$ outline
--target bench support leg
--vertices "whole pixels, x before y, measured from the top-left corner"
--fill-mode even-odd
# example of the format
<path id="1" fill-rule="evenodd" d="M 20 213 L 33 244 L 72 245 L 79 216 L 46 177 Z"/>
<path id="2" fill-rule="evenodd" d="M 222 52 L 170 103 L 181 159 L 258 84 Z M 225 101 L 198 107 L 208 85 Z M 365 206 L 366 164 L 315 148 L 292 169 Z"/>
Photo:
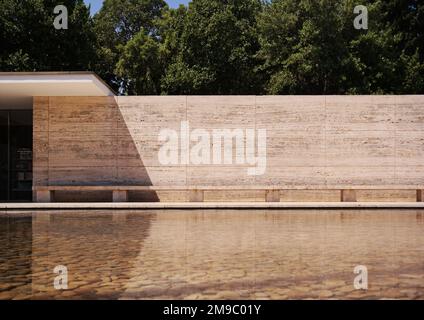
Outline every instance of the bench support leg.
<path id="1" fill-rule="evenodd" d="M 424 202 L 424 190 L 417 190 L 417 202 Z"/>
<path id="2" fill-rule="evenodd" d="M 128 191 L 113 191 L 113 202 L 128 202 Z"/>
<path id="3" fill-rule="evenodd" d="M 201 190 L 192 190 L 190 191 L 189 192 L 189 201 L 192 202 L 204 202 L 204 192 Z"/>
<path id="4" fill-rule="evenodd" d="M 341 202 L 357 202 L 356 191 L 354 190 L 341 190 Z"/>
<path id="5" fill-rule="evenodd" d="M 265 195 L 266 201 L 267 202 L 280 202 L 280 191 L 278 190 L 267 190 Z"/>
<path id="6" fill-rule="evenodd" d="M 36 201 L 39 203 L 48 203 L 53 202 L 53 191 L 36 191 Z"/>

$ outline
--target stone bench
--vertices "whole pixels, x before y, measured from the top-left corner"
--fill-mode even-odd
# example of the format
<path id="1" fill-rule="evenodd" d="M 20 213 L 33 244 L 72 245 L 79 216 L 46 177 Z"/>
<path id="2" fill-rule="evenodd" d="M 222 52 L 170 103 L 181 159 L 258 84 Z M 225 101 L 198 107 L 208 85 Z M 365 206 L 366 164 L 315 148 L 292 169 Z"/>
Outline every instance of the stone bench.
<path id="1" fill-rule="evenodd" d="M 102 191 L 108 191 L 112 192 L 112 198 L 113 202 L 128 202 L 128 193 L 131 191 L 155 192 L 160 191 L 182 191 L 189 192 L 189 202 L 204 202 L 204 191 L 264 191 L 265 202 L 280 202 L 280 194 L 282 190 L 323 191 L 335 191 L 340 192 L 340 202 L 357 202 L 357 191 L 362 190 L 376 190 L 380 191 L 389 190 L 405 190 L 416 191 L 416 198 L 417 202 L 424 202 L 424 186 L 415 187 L 407 186 L 390 186 L 384 187 L 380 186 L 362 187 L 356 187 L 348 188 L 341 186 L 340 188 L 332 187 L 312 187 L 308 188 L 304 187 L 272 186 L 259 187 L 253 186 L 195 186 L 191 187 L 177 186 L 38 186 L 33 188 L 36 194 L 36 202 L 47 203 L 54 201 L 54 194 L 56 191 L 77 192 Z"/>

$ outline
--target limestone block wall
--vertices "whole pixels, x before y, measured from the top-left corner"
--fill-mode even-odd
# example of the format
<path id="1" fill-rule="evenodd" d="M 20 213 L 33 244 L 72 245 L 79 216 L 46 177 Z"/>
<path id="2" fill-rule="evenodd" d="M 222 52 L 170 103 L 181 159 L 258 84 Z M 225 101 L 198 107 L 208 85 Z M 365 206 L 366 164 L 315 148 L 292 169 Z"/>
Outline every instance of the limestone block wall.
<path id="1" fill-rule="evenodd" d="M 420 188 L 424 185 L 424 96 L 151 96 L 133 97 L 34 97 L 34 185 L 131 185 L 196 186 L 284 186 L 288 188 L 309 190 L 289 190 L 282 193 L 282 197 L 301 201 L 305 198 L 315 201 L 336 199 L 340 195 L 331 190 L 353 187 L 388 188 L 395 190 L 407 187 Z M 161 130 L 168 129 L 180 132 L 182 122 L 188 122 L 190 130 L 203 129 L 210 133 L 214 129 L 266 129 L 266 172 L 262 175 L 253 176 L 246 173 L 250 165 L 243 164 L 192 164 L 162 165 L 157 157 L 162 144 L 158 138 Z M 256 190 L 242 193 L 206 192 L 205 201 L 224 199 L 231 200 L 241 196 L 256 200 L 264 199 Z M 358 194 L 358 198 L 381 200 L 389 192 L 365 191 Z M 390 197 L 414 201 L 416 194 L 409 191 L 398 191 Z M 176 192 L 171 196 L 165 192 L 158 195 L 161 200 L 167 198 L 185 200 L 185 192 Z M 101 196 L 96 193 L 91 196 L 109 198 L 109 194 Z M 317 194 L 315 189 L 328 189 Z M 178 142 L 174 149 L 181 150 Z"/>

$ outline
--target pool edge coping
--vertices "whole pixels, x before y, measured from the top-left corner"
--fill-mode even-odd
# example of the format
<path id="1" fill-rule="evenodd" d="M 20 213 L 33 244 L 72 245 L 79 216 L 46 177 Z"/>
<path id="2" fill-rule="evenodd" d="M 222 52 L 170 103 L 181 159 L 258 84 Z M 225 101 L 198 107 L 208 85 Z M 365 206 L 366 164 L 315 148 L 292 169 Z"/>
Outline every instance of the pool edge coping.
<path id="1" fill-rule="evenodd" d="M 134 209 L 142 210 L 151 209 L 155 210 L 168 209 L 262 209 L 424 209 L 424 202 L 358 202 L 352 203 L 346 202 L 342 203 L 336 202 L 281 202 L 277 203 L 245 202 L 224 202 L 174 203 L 162 203 L 158 202 L 154 203 L 142 202 L 127 202 L 123 203 L 0 203 L 0 211 L 21 210 L 102 210 L 130 210 Z"/>

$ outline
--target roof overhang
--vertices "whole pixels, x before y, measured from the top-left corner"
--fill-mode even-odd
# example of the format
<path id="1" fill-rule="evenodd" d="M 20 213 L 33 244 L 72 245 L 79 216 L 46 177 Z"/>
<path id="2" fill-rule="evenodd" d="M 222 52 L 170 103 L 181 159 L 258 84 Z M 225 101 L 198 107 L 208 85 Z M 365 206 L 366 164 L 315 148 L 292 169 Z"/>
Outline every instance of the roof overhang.
<path id="1" fill-rule="evenodd" d="M 114 96 L 115 94 L 112 89 L 103 82 L 95 73 L 89 72 L 32 72 L 28 73 L 14 72 L 0 72 L 0 95 L 15 96 Z"/>

